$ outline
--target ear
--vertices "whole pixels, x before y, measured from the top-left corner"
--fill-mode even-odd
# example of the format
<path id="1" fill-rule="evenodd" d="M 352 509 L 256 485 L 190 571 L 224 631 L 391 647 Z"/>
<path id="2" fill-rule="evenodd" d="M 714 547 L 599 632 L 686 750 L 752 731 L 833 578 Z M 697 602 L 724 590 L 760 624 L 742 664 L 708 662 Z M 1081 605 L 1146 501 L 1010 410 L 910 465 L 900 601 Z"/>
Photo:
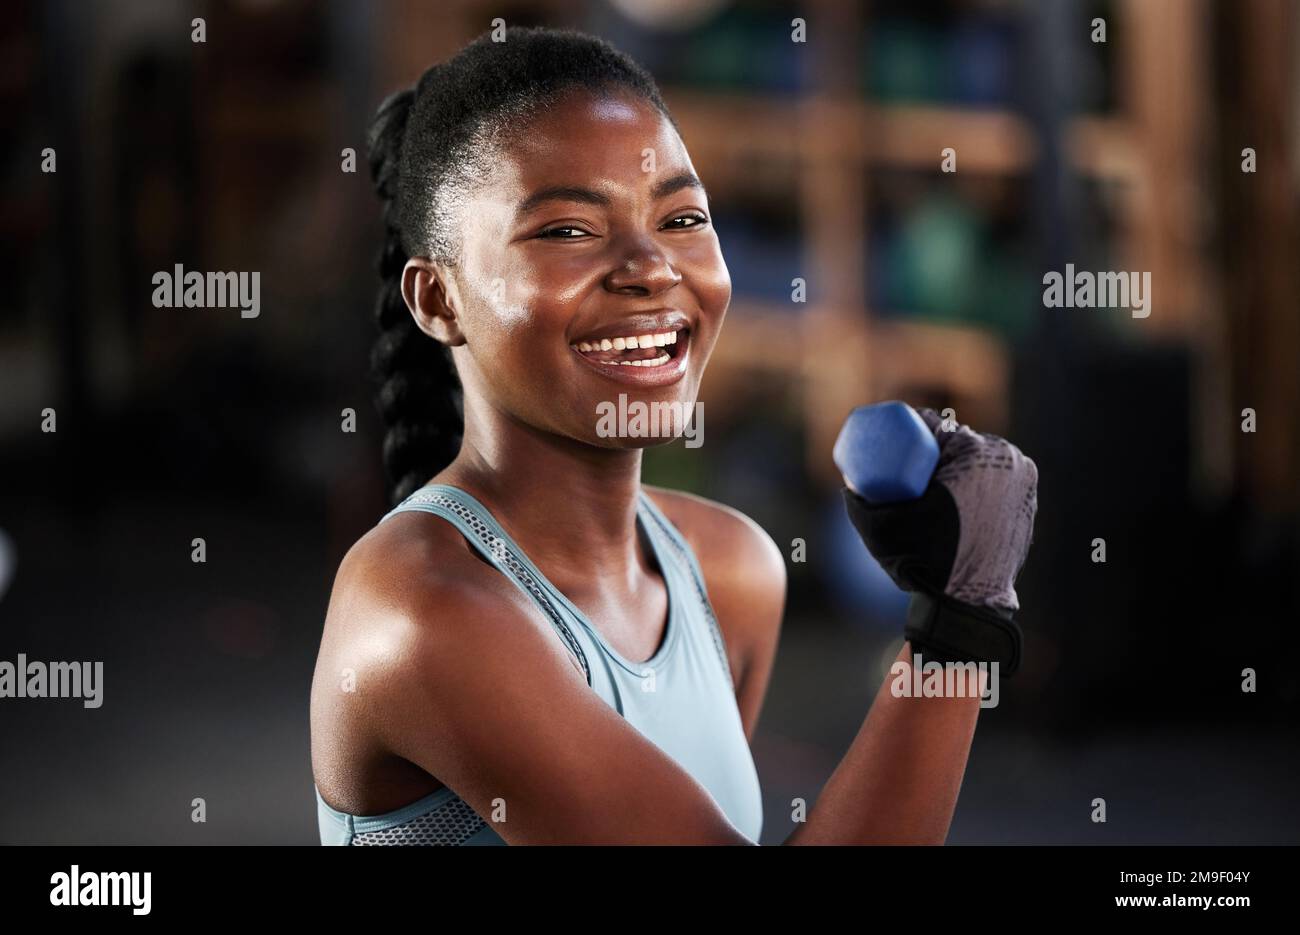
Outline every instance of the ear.
<path id="1" fill-rule="evenodd" d="M 408 260 L 402 274 L 402 295 L 418 327 L 425 333 L 446 346 L 459 346 L 466 342 L 460 327 L 460 306 L 458 290 L 449 267 L 424 257 L 414 257 Z"/>

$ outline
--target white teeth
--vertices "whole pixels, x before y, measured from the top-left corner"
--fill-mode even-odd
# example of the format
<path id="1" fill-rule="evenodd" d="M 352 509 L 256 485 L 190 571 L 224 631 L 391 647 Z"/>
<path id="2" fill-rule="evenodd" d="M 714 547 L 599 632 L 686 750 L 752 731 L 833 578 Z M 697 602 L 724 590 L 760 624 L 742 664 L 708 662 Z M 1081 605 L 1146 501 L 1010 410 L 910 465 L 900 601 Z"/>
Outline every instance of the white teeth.
<path id="1" fill-rule="evenodd" d="M 625 361 L 621 361 L 615 362 L 623 366 L 650 367 L 662 366 L 670 360 L 671 356 L 667 354 L 663 354 L 656 358 L 647 360 Z"/>
<path id="2" fill-rule="evenodd" d="M 580 352 L 588 352 L 663 347 L 678 343 L 678 331 L 669 331 L 659 333 L 619 337 L 611 339 L 605 338 L 588 342 L 584 341 L 570 346 Z M 657 366 L 672 355 L 663 355 L 662 357 L 647 361 L 621 361 L 615 362 L 621 365 L 646 366 Z"/>

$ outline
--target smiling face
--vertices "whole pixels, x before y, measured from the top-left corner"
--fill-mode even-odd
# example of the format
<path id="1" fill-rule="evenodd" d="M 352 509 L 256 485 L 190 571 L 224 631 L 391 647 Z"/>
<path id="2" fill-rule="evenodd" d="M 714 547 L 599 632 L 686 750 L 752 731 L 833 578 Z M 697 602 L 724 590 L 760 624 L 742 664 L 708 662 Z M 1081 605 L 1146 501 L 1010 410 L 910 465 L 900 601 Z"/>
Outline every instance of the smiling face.
<path id="1" fill-rule="evenodd" d="M 506 131 L 510 139 L 491 175 L 465 202 L 459 264 L 443 272 L 437 287 L 428 261 L 413 260 L 403 285 L 423 330 L 451 346 L 465 391 L 468 416 L 475 396 L 500 411 L 538 429 L 602 447 L 642 447 L 654 439 L 602 437 L 597 433 L 598 407 L 620 398 L 694 406 L 701 378 L 730 302 L 731 286 L 705 197 L 683 144 L 672 125 L 653 105 L 622 95 L 605 96 L 578 91 Z"/>

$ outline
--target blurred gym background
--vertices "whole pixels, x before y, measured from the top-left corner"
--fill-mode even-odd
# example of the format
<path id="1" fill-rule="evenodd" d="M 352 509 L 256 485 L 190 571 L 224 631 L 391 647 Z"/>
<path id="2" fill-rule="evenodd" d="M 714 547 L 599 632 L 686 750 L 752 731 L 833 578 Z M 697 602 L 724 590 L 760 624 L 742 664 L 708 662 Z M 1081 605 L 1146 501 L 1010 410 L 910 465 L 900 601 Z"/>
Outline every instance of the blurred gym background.
<path id="1" fill-rule="evenodd" d="M 856 732 L 896 650 L 903 604 L 842 519 L 830 446 L 851 407 L 889 397 L 954 409 L 960 421 L 1014 438 L 1042 471 L 1036 542 L 1020 582 L 1029 662 L 981 720 L 950 840 L 955 843 L 1296 843 L 1300 489 L 1299 36 L 1296 5 L 1282 0 L 763 2 L 756 0 L 78 2 L 14 0 L 0 19 L 0 226 L 4 240 L 0 325 L 0 659 L 105 660 L 104 707 L 89 711 L 73 700 L 0 700 L 0 839 L 15 843 L 316 843 L 307 711 L 309 681 L 333 575 L 342 554 L 384 511 L 377 425 L 366 377 L 379 217 L 366 172 L 341 173 L 341 150 L 357 148 L 378 100 L 503 17 L 510 24 L 575 26 L 600 34 L 643 61 L 660 81 L 707 187 L 736 295 L 704 388 L 706 445 L 655 450 L 645 479 L 709 495 L 754 515 L 788 554 L 801 538 L 777 666 L 754 746 L 767 804 L 763 843 L 785 838 L 793 796 L 812 801 Z M 150 276 L 180 263 L 187 269 L 261 271 L 262 315 L 247 321 L 231 309 L 154 309 Z M 1077 268 L 1151 272 L 1152 313 L 1043 307 L 1042 275 Z M 1094 796 L 1108 800 L 1107 824 L 1089 821 Z M 207 564 L 190 562 L 193 537 L 207 539 Z M 207 824 L 190 822 L 193 798 L 207 800 Z M 1258 692 L 1241 692 L 1243 668 L 1258 671 Z M 793 18 L 806 18 L 807 43 L 790 41 Z M 57 433 L 41 432 L 43 408 L 57 409 Z M 57 173 L 41 172 L 43 148 L 57 150 Z M 357 410 L 356 434 L 339 430 L 345 407 Z M 206 19 L 206 43 L 191 42 L 192 18 Z M 807 302 L 791 302 L 793 278 L 807 280 Z M 956 173 L 939 171 L 944 148 L 956 150 Z M 1107 563 L 1092 562 L 1094 538 L 1106 539 Z M 1256 411 L 1256 432 L 1242 432 L 1242 409 Z"/>

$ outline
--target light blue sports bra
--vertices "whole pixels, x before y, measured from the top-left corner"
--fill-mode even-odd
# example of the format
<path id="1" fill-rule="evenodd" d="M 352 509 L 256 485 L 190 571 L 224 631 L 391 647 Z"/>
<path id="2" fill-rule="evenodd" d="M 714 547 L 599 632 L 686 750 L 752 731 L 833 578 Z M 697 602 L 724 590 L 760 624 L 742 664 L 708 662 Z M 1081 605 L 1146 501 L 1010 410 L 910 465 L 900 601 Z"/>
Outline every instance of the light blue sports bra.
<path id="1" fill-rule="evenodd" d="M 756 843 L 763 825 L 760 786 L 738 708 L 722 634 L 709 602 L 698 563 L 688 544 L 646 494 L 639 495 L 637 525 L 648 541 L 667 585 L 669 604 L 667 628 L 658 651 L 642 664 L 629 661 L 616 652 L 579 610 L 543 576 L 480 502 L 457 487 L 431 484 L 415 492 L 381 519 L 409 509 L 427 511 L 450 521 L 487 560 L 516 584 L 542 611 L 586 673 L 588 683 L 599 696 L 689 772 L 709 792 L 739 832 Z M 448 786 L 399 809 L 375 816 L 356 816 L 336 810 L 316 792 L 319 829 L 323 845 L 456 845 L 505 844 L 504 840 Z"/>

